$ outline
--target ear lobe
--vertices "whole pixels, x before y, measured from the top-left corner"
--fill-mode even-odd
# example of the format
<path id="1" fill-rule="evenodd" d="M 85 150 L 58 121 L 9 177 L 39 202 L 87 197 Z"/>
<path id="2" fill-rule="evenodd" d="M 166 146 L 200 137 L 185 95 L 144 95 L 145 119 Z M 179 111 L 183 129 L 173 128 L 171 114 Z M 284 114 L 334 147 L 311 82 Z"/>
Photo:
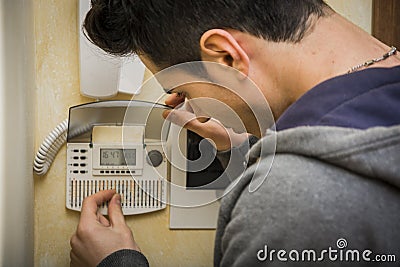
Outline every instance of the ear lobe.
<path id="1" fill-rule="evenodd" d="M 218 63 L 235 68 L 239 71 L 247 78 L 249 71 L 249 58 L 247 54 L 239 44 L 235 38 L 227 31 L 220 29 L 213 29 L 204 33 L 200 39 L 200 43 L 202 60 L 214 62 Z"/>

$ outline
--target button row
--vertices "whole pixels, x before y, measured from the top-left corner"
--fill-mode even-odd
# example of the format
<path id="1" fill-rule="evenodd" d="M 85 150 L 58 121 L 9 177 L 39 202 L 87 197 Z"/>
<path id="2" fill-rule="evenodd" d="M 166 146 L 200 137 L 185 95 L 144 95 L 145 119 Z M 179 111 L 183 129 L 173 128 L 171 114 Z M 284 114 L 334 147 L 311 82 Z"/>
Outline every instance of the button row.
<path id="1" fill-rule="evenodd" d="M 80 163 L 82 164 L 76 163 L 74 163 L 73 166 L 76 167 L 80 167 L 78 166 L 82 167 L 86 167 L 88 165 L 85 163 Z"/>
<path id="2" fill-rule="evenodd" d="M 78 171 L 80 170 L 74 170 L 73 173 L 76 174 L 80 173 L 83 174 L 87 173 L 88 172 L 84 170 Z"/>
<path id="3" fill-rule="evenodd" d="M 122 174 L 129 173 L 129 171 L 107 171 L 109 170 L 105 171 L 103 170 L 99 172 L 102 174 Z"/>
<path id="4" fill-rule="evenodd" d="M 84 156 L 78 157 L 80 156 L 74 156 L 73 159 L 76 160 L 80 160 L 78 159 L 85 160 L 88 158 Z"/>
<path id="5" fill-rule="evenodd" d="M 73 152 L 77 153 L 81 152 L 79 153 L 87 153 L 87 150 L 85 149 L 80 149 L 82 150 L 76 149 L 74 149 Z"/>

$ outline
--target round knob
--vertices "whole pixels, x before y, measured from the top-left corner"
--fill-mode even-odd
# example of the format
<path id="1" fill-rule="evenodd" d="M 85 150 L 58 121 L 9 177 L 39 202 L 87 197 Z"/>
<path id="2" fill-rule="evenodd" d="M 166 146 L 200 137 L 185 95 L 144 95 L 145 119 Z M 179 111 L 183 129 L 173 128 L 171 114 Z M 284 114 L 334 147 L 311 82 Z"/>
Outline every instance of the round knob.
<path id="1" fill-rule="evenodd" d="M 163 161 L 163 156 L 160 151 L 156 150 L 151 150 L 147 155 L 147 160 L 148 164 L 154 167 L 158 167 Z"/>

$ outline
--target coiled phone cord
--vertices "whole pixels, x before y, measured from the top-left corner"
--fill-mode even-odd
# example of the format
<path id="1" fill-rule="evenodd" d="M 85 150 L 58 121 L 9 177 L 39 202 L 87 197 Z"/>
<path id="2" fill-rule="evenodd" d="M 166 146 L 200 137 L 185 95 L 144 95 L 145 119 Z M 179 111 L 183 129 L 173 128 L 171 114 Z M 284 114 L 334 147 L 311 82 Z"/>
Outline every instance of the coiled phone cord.
<path id="1" fill-rule="evenodd" d="M 36 155 L 34 162 L 34 168 L 33 166 L 34 171 L 37 175 L 42 176 L 46 174 L 58 152 L 63 145 L 67 140 L 68 118 L 54 128 L 45 139 L 42 143 Z"/>

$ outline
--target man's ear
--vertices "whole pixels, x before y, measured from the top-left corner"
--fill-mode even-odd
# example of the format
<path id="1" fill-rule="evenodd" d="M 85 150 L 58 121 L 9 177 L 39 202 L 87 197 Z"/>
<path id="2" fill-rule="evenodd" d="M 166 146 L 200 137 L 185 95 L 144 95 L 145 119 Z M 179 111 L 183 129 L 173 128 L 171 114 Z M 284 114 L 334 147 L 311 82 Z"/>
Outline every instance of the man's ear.
<path id="1" fill-rule="evenodd" d="M 247 77 L 249 72 L 249 58 L 247 54 L 239 44 L 235 38 L 227 31 L 222 29 L 211 29 L 204 33 L 200 39 L 200 43 L 202 60 L 214 62 L 229 66 L 234 68 L 239 71 L 245 76 Z"/>

